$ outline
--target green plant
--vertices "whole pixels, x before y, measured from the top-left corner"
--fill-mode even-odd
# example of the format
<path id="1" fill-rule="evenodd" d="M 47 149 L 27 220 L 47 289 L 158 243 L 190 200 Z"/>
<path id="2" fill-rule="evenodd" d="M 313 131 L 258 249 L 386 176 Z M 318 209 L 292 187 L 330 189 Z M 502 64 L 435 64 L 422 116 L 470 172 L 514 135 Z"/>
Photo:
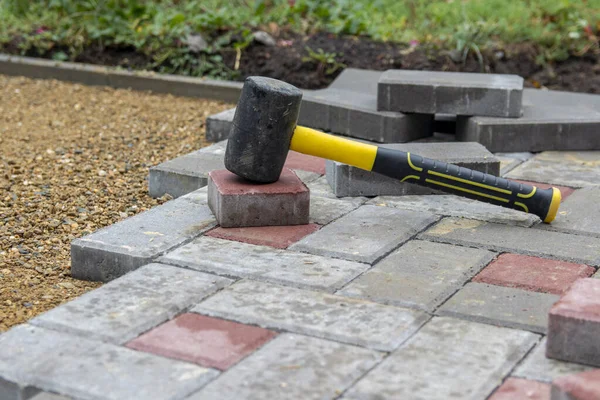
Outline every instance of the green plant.
<path id="1" fill-rule="evenodd" d="M 326 75 L 330 75 L 341 69 L 346 67 L 346 65 L 336 60 L 338 53 L 331 53 L 325 52 L 320 48 L 315 51 L 308 46 L 305 48 L 309 55 L 302 58 L 302 62 L 313 62 L 318 65 L 318 69 L 320 73 Z"/>

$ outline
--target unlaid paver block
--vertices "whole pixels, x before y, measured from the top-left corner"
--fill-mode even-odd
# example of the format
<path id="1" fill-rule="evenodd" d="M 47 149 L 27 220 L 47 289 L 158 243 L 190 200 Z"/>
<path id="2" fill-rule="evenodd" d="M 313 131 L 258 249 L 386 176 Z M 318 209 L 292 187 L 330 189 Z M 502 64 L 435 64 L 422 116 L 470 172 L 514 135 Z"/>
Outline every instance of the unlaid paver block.
<path id="1" fill-rule="evenodd" d="M 600 265 L 600 239 L 591 237 L 579 236 L 556 232 L 505 225 L 465 219 L 446 218 L 419 236 L 422 239 L 471 247 L 478 247 L 501 252 L 507 252 L 554 259 L 594 266 Z"/>
<path id="2" fill-rule="evenodd" d="M 561 295 L 577 279 L 591 276 L 596 270 L 587 265 L 515 254 L 506 253 L 501 255 L 493 262 L 474 277 L 473 281 L 487 284 L 518 288 L 531 291 Z"/>
<path id="3" fill-rule="evenodd" d="M 435 222 L 439 217 L 427 212 L 412 212 L 385 207 L 367 205 L 360 207 L 291 246 L 290 249 L 324 256 L 368 263 L 372 264 L 431 224 Z"/>
<path id="4" fill-rule="evenodd" d="M 0 392 L 2 400 L 18 400 L 30 398 L 36 392 L 28 392 L 26 388 L 34 388 L 64 395 L 78 399 L 103 399 L 112 400 L 135 399 L 161 399 L 170 400 L 181 399 L 195 392 L 218 375 L 218 371 L 201 367 L 196 365 L 147 354 L 122 347 L 29 325 L 20 325 L 0 336 Z"/>
<path id="5" fill-rule="evenodd" d="M 223 374 L 188 400 L 253 399 L 265 399 L 270 398 L 295 400 L 300 399 L 334 399 L 382 359 L 382 354 L 371 350 L 316 338 L 293 334 L 282 334 Z"/>
<path id="6" fill-rule="evenodd" d="M 368 264 L 354 262 L 289 251 L 208 237 L 203 236 L 161 257 L 160 262 L 231 277 L 240 277 L 323 291 L 332 292 L 340 288 L 368 268 Z"/>
<path id="7" fill-rule="evenodd" d="M 600 366 L 600 314 L 600 280 L 589 278 L 577 280 L 552 308 L 549 313 L 548 336 L 546 351 L 546 357 L 596 366 Z"/>
<path id="8" fill-rule="evenodd" d="M 507 178 L 560 185 L 577 188 L 598 185 L 600 181 L 600 151 L 562 152 L 547 151 L 539 154 L 517 167 L 507 174 Z"/>
<path id="9" fill-rule="evenodd" d="M 560 377 L 554 380 L 552 384 L 551 395 L 551 400 L 593 400 L 600 399 L 600 370 L 597 370 L 582 372 L 578 374 Z"/>
<path id="10" fill-rule="evenodd" d="M 335 220 L 352 211 L 360 205 L 353 202 L 312 195 L 310 201 L 310 222 L 322 225 L 326 225 Z"/>
<path id="11" fill-rule="evenodd" d="M 424 114 L 405 114 L 397 112 L 381 112 L 376 109 L 377 97 L 371 94 L 337 89 L 326 89 L 304 94 L 298 120 L 298 124 L 346 136 L 383 143 L 401 143 L 433 135 L 433 116 Z"/>
<path id="12" fill-rule="evenodd" d="M 419 329 L 430 317 L 425 313 L 398 307 L 394 307 L 345 297 L 252 281 L 240 281 L 225 290 L 221 291 L 193 308 L 193 312 L 260 326 L 270 329 L 279 329 L 384 351 L 392 351 Z"/>
<path id="13" fill-rule="evenodd" d="M 227 139 L 230 131 L 235 113 L 236 108 L 232 108 L 221 112 L 207 117 L 206 120 L 206 132 L 205 136 L 207 141 L 215 142 Z"/>
<path id="14" fill-rule="evenodd" d="M 157 257 L 205 232 L 216 225 L 216 220 L 202 196 L 191 195 L 187 197 L 173 200 L 85 236 L 74 240 L 71 244 L 71 273 L 74 278 L 95 281 L 109 281 L 151 262 Z"/>
<path id="15" fill-rule="evenodd" d="M 562 203 L 556 218 L 546 229 L 554 230 L 562 232 L 600 237 L 600 201 L 600 186 L 592 186 L 576 190 Z"/>
<path id="16" fill-rule="evenodd" d="M 72 398 L 47 392 L 42 392 L 31 398 L 31 400 L 71 400 Z"/>
<path id="17" fill-rule="evenodd" d="M 388 70 L 381 75 L 378 85 L 377 110 L 432 114 L 474 115 L 478 116 L 521 117 L 523 78 L 515 75 L 445 72 L 398 70 Z"/>
<path id="18" fill-rule="evenodd" d="M 518 289 L 491 285 L 480 283 L 468 283 L 436 311 L 438 315 L 448 316 L 501 326 L 526 330 L 539 333 L 546 333 L 548 323 L 548 312 L 554 303 L 558 300 L 559 296 L 551 294 L 534 292 Z"/>
<path id="19" fill-rule="evenodd" d="M 117 344 L 121 344 L 135 337 L 139 334 L 165 321 L 223 287 L 231 283 L 231 280 L 203 273 L 155 263 L 143 267 L 82 296 L 49 311 L 31 320 L 31 324 Z"/>
<path id="20" fill-rule="evenodd" d="M 373 369 L 345 394 L 344 399 L 363 399 L 367 398 L 428 400 L 453 398 L 478 400 L 485 399 L 538 340 L 538 336 L 528 332 L 442 317 L 435 317 L 401 347 Z"/>
<path id="21" fill-rule="evenodd" d="M 535 215 L 490 204 L 453 195 L 420 196 L 416 195 L 411 195 L 407 196 L 380 196 L 368 201 L 367 204 L 371 204 L 379 206 L 392 207 L 411 211 L 424 212 L 431 212 L 438 215 L 466 218 L 490 222 L 527 227 L 532 226 L 541 222 L 540 218 Z"/>
<path id="22" fill-rule="evenodd" d="M 443 192 L 391 178 L 371 171 L 366 171 L 352 166 L 329 160 L 326 163 L 326 177 L 333 190 L 334 194 L 339 197 L 353 196 L 368 196 L 391 195 L 397 196 L 439 193 Z M 408 143 L 406 144 L 386 144 L 379 146 L 386 148 L 408 152 L 432 159 L 438 160 L 474 170 L 498 176 L 500 169 L 500 162 L 495 156 L 482 146 L 476 143 Z"/>
<path id="23" fill-rule="evenodd" d="M 127 344 L 129 348 L 183 361 L 187 361 L 207 367 L 225 370 L 244 358 L 276 336 L 276 332 L 257 327 L 191 313 L 185 313 L 141 335 Z"/>
<path id="24" fill-rule="evenodd" d="M 208 204 L 221 227 L 227 228 L 240 227 L 290 225 L 309 224 L 309 213 L 310 193 L 305 184 L 290 169 L 284 169 L 278 181 L 268 184 L 258 184 L 247 181 L 226 170 L 213 171 L 209 173 L 208 196 Z"/>
<path id="25" fill-rule="evenodd" d="M 206 233 L 207 236 L 257 245 L 269 246 L 281 249 L 284 249 L 306 236 L 318 230 L 319 226 L 315 224 L 306 224 L 304 225 L 270 226 L 258 227 L 226 228 L 218 227 Z"/>
<path id="26" fill-rule="evenodd" d="M 591 369 L 591 367 L 580 364 L 573 363 L 547 358 L 545 354 L 546 348 L 546 338 L 544 338 L 526 357 L 515 370 L 512 374 L 516 377 L 539 381 L 547 383 L 551 383 L 553 379 L 564 375 L 573 374 Z"/>
<path id="27" fill-rule="evenodd" d="M 511 377 L 506 380 L 493 394 L 488 400 L 550 400 L 550 384 L 524 379 Z"/>
<path id="28" fill-rule="evenodd" d="M 330 85 L 329 88 L 334 89 L 339 89 L 368 94 L 373 96 L 377 96 L 377 90 L 378 82 L 383 72 L 365 69 L 349 68 L 345 68 L 335 79 Z"/>
<path id="29" fill-rule="evenodd" d="M 456 134 L 458 141 L 478 142 L 482 144 L 492 152 L 536 152 L 552 150 L 600 150 L 600 112 L 590 109 L 572 105 L 568 106 L 555 106 L 551 104 L 533 106 L 524 104 L 523 111 L 523 116 L 519 118 L 503 118 L 478 116 L 472 117 L 458 117 Z"/>
<path id="30" fill-rule="evenodd" d="M 484 250 L 466 248 L 450 245 L 417 240 L 408 242 L 381 260 L 371 269 L 361 275 L 341 290 L 337 294 L 364 299 L 386 304 L 390 304 L 425 310 L 430 312 L 449 297 L 484 266 L 493 259 L 495 253 Z"/>

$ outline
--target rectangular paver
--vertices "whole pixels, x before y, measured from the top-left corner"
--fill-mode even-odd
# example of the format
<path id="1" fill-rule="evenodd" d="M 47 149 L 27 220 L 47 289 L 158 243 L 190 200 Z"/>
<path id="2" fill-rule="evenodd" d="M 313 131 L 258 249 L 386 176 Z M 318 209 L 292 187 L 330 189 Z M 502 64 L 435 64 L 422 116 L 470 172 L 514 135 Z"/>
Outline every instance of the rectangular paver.
<path id="1" fill-rule="evenodd" d="M 328 183 L 325 176 L 323 176 L 308 183 L 307 186 L 309 188 L 311 195 L 311 199 L 316 196 L 330 199 L 334 199 L 340 201 L 344 201 L 350 203 L 356 207 L 360 206 L 368 200 L 366 197 L 350 197 L 338 198 L 333 192 L 332 188 Z"/>
<path id="2" fill-rule="evenodd" d="M 479 283 L 468 283 L 451 298 L 438 309 L 437 315 L 449 316 L 484 323 L 544 333 L 547 331 L 548 319 L 548 311 L 560 296 L 551 294 L 534 292 L 525 290 Z"/>
<path id="3" fill-rule="evenodd" d="M 340 288 L 368 268 L 368 264 L 354 262 L 283 250 L 267 247 L 208 237 L 201 237 L 173 251 L 160 258 L 161 262 L 222 275 L 234 277 L 242 277 L 300 287 L 332 292 Z"/>
<path id="4" fill-rule="evenodd" d="M 501 165 L 500 168 L 500 176 L 503 176 L 522 163 L 533 157 L 533 154 L 529 152 L 500 152 L 493 155 L 500 160 Z"/>
<path id="5" fill-rule="evenodd" d="M 214 142 L 224 140 L 228 138 L 231 127 L 235 113 L 236 108 L 232 108 L 221 112 L 207 117 L 206 120 L 206 132 L 205 136 L 207 141 Z"/>
<path id="6" fill-rule="evenodd" d="M 326 177 L 333 190 L 334 194 L 339 197 L 354 196 L 368 196 L 391 195 L 397 196 L 442 193 L 435 190 L 395 179 L 371 171 L 367 171 L 334 161 L 326 161 Z M 500 162 L 494 155 L 478 143 L 409 143 L 407 144 L 383 144 L 382 147 L 411 153 L 497 176 L 500 171 Z"/>
<path id="7" fill-rule="evenodd" d="M 428 226 L 436 221 L 439 217 L 427 212 L 412 212 L 385 207 L 367 205 L 362 206 L 316 232 L 304 238 L 290 247 L 290 249 L 326 256 L 368 263 L 373 263 Z"/>
<path id="8" fill-rule="evenodd" d="M 429 317 L 426 313 L 338 296 L 264 283 L 248 281 L 240 281 L 206 300 L 192 309 L 193 312 L 228 319 L 272 329 L 280 329 L 288 331 L 371 348 L 377 350 L 390 351 L 396 348 L 416 331 Z"/>
<path id="9" fill-rule="evenodd" d="M 590 237 L 571 235 L 564 233 L 518 227 L 472 220 L 450 218 L 446 218 L 421 235 L 423 239 L 472 247 L 479 247 L 497 251 L 514 253 L 555 259 L 595 266 L 600 265 L 600 239 Z"/>
<path id="10" fill-rule="evenodd" d="M 545 228 L 562 232 L 599 237 L 600 237 L 600 202 L 597 200 L 600 199 L 600 185 L 598 186 L 593 186 L 575 190 L 567 199 L 562 202 L 559 212 L 555 220 Z"/>
<path id="11" fill-rule="evenodd" d="M 315 195 L 311 195 L 310 202 L 310 222 L 322 225 L 326 225 L 335 220 L 352 211 L 360 205 L 353 202 L 344 200 L 328 198 Z"/>
<path id="12" fill-rule="evenodd" d="M 428 400 L 437 399 L 485 399 L 535 343 L 538 339 L 537 335 L 527 332 L 448 318 L 438 317 L 433 319 L 414 336 L 370 372 L 348 391 L 344 399 L 363 399 L 367 398 Z"/>
<path id="13" fill-rule="evenodd" d="M 379 361 L 382 357 L 381 353 L 357 347 L 300 335 L 282 334 L 255 353 L 241 362 L 187 400 L 230 399 L 331 399 L 335 398 Z"/>
<path id="14" fill-rule="evenodd" d="M 433 114 L 444 113 L 458 115 L 473 115 L 507 117 L 521 117 L 523 78 L 514 75 L 422 71 L 400 70 L 386 70 L 381 76 L 378 83 L 377 110 Z"/>
<path id="15" fill-rule="evenodd" d="M 259 245 L 268 246 L 281 249 L 285 249 L 297 241 L 319 229 L 319 225 L 311 223 L 310 224 L 275 226 L 247 227 L 235 228 L 227 228 L 217 227 L 207 232 L 205 236 Z"/>
<path id="16" fill-rule="evenodd" d="M 450 245 L 417 240 L 408 242 L 398 249 L 378 262 L 374 267 L 357 278 L 341 290 L 338 294 L 384 303 L 426 310 L 430 312 L 449 297 L 484 266 L 493 259 L 495 253 L 484 250 L 466 248 Z"/>
<path id="17" fill-rule="evenodd" d="M 328 88 L 346 90 L 377 96 L 377 90 L 378 82 L 383 72 L 365 69 L 349 68 L 345 68 L 335 79 Z"/>
<path id="18" fill-rule="evenodd" d="M 193 305 L 212 293 L 229 284 L 231 280 L 203 273 L 161 264 L 150 264 L 67 303 L 53 309 L 33 319 L 32 324 L 118 344 L 123 343 L 131 339 Z"/>
<path id="19" fill-rule="evenodd" d="M 71 245 L 71 273 L 74 278 L 97 281 L 109 281 L 148 263 L 165 252 L 182 244 L 201 234 L 216 225 L 216 221 L 209 207 L 202 197 L 192 196 L 173 200 L 73 241 Z"/>
<path id="20" fill-rule="evenodd" d="M 218 375 L 217 371 L 117 346 L 28 325 L 20 325 L 0 336 L 0 393 L 2 400 L 18 400 L 29 398 L 33 393 L 22 388 L 30 387 L 61 394 L 78 399 L 101 399 L 112 400 L 135 399 L 159 399 L 170 400 L 181 399 L 196 391 Z"/>

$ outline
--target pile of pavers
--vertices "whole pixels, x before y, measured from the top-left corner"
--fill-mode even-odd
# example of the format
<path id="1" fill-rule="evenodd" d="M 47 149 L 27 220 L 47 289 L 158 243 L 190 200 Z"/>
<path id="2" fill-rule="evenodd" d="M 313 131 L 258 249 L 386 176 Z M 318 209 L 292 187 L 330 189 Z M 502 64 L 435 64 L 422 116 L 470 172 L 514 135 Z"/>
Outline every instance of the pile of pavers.
<path id="1" fill-rule="evenodd" d="M 233 111 L 209 118 L 206 134 L 218 143 L 150 169 L 149 190 L 153 196 L 172 195 L 176 199 L 72 242 L 72 275 L 78 278 L 109 283 L 0 335 L 0 399 L 313 399 L 600 399 L 600 329 L 600 151 L 546 151 L 533 155 L 533 147 L 509 148 L 520 153 L 491 153 L 484 143 L 443 142 L 477 118 L 516 122 L 529 97 L 516 77 L 501 81 L 498 95 L 467 93 L 471 107 L 480 99 L 503 117 L 458 116 L 465 111 L 417 104 L 421 91 L 404 104 L 386 84 L 398 85 L 397 74 L 347 69 L 329 89 L 304 95 L 302 123 L 361 140 L 384 142 L 388 146 L 545 187 L 559 185 L 564 199 L 558 217 L 551 225 L 542 224 L 536 216 L 435 192 L 311 156 L 290 152 L 280 181 L 264 185 L 249 184 L 224 169 L 223 160 Z M 534 128 L 520 143 L 568 141 Z M 375 136 L 355 130 L 362 122 Z M 319 119 L 310 118 L 311 103 Z M 389 107 L 406 111 L 377 111 Z M 432 134 L 443 127 L 446 135 Z M 462 78 L 449 85 L 458 88 Z M 384 96 L 376 94 L 379 82 Z"/>

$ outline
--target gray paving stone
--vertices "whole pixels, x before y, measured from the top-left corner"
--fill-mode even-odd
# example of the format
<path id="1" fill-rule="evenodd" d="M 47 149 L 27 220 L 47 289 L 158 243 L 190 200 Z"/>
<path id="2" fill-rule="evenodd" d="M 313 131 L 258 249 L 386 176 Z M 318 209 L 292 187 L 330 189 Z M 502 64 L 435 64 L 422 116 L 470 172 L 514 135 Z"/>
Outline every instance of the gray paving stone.
<path id="1" fill-rule="evenodd" d="M 331 399 L 335 398 L 382 359 L 382 354 L 374 351 L 315 338 L 298 335 L 282 334 L 253 354 L 229 370 L 188 400 L 227 399 Z"/>
<path id="2" fill-rule="evenodd" d="M 28 325 L 20 325 L 0 336 L 0 393 L 2 400 L 14 400 L 31 397 L 33 393 L 24 388 L 34 388 L 78 398 L 115 400 L 132 399 L 181 399 L 199 389 L 218 375 L 217 371 L 117 346 Z"/>
<path id="3" fill-rule="evenodd" d="M 579 93 L 539 89 L 525 88 L 523 91 L 523 104 L 537 106 L 541 105 L 564 106 L 576 106 L 582 108 L 589 108 L 600 112 L 600 96 L 596 94 Z"/>
<path id="4" fill-rule="evenodd" d="M 436 196 L 380 196 L 370 200 L 366 203 L 381 206 L 392 207 L 406 210 L 422 212 L 429 212 L 440 215 L 466 218 L 510 225 L 529 227 L 541 222 L 540 218 L 535 215 L 501 207 L 486 203 L 452 195 L 438 195 Z"/>
<path id="5" fill-rule="evenodd" d="M 73 398 L 64 396 L 46 392 L 43 392 L 31 398 L 31 400 L 73 400 L 71 399 Z"/>
<path id="6" fill-rule="evenodd" d="M 326 177 L 335 195 L 339 197 L 356 196 L 368 196 L 391 195 L 400 196 L 407 195 L 443 193 L 432 189 L 394 179 L 371 171 L 367 171 L 334 161 L 326 160 Z M 406 144 L 385 144 L 380 146 L 383 147 L 413 153 L 425 157 L 457 165 L 497 176 L 500 171 L 500 161 L 484 147 L 477 143 L 408 143 Z"/>
<path id="7" fill-rule="evenodd" d="M 432 135 L 433 116 L 422 114 L 407 114 L 377 111 L 376 106 L 377 101 L 376 96 L 358 92 L 335 89 L 323 89 L 304 95 L 298 121 L 298 124 L 346 136 L 383 143 L 401 143 Z"/>
<path id="8" fill-rule="evenodd" d="M 517 117 L 521 116 L 523 78 L 514 75 L 422 71 L 402 70 L 387 70 L 379 77 L 377 110 L 433 114 L 444 113 L 458 115 L 473 115 L 507 117 Z"/>
<path id="9" fill-rule="evenodd" d="M 170 201 L 147 211 L 97 231 L 89 235 L 74 240 L 71 245 L 71 273 L 74 278 L 97 281 L 109 281 L 150 262 L 157 257 L 174 248 L 188 241 L 216 225 L 216 221 L 206 202 L 202 200 L 200 196 L 191 196 Z"/>
<path id="10" fill-rule="evenodd" d="M 326 225 L 335 220 L 352 211 L 360 205 L 347 201 L 317 196 L 311 196 L 310 201 L 310 222 L 316 223 L 320 225 Z"/>
<path id="11" fill-rule="evenodd" d="M 498 153 L 494 154 L 496 158 L 500 160 L 500 176 L 504 176 L 513 169 L 528 159 L 534 156 L 532 153 L 524 152 L 519 153 Z"/>
<path id="12" fill-rule="evenodd" d="M 516 377 L 545 382 L 550 383 L 556 378 L 560 376 L 574 374 L 592 369 L 594 368 L 580 364 L 565 362 L 548 358 L 545 356 L 547 339 L 545 337 L 527 356 L 511 374 Z"/>
<path id="13" fill-rule="evenodd" d="M 424 323 L 429 319 L 428 315 L 422 312 L 338 296 L 264 283 L 243 280 L 209 298 L 192 309 L 193 312 L 253 324 L 272 329 L 279 329 L 384 351 L 390 351 L 396 348 L 414 333 Z"/>
<path id="14" fill-rule="evenodd" d="M 206 122 L 206 140 L 212 142 L 217 142 L 228 138 L 232 123 L 235 113 L 236 108 L 232 108 L 216 114 L 207 117 Z"/>
<path id="15" fill-rule="evenodd" d="M 532 106 L 524 105 L 522 117 L 513 119 L 490 117 L 458 117 L 456 134 L 459 141 L 472 141 L 481 143 L 492 152 L 517 152 L 521 151 L 534 152 L 553 150 L 600 150 L 600 111 L 574 106 L 558 106 L 548 105 Z"/>
<path id="16" fill-rule="evenodd" d="M 346 68 L 338 76 L 330 85 L 329 88 L 336 89 L 347 90 L 367 94 L 373 96 L 377 96 L 377 88 L 378 82 L 383 72 L 364 69 Z"/>
<path id="17" fill-rule="evenodd" d="M 293 245 L 288 249 L 320 255 L 368 263 L 372 264 L 434 222 L 439 218 L 430 213 L 422 212 L 412 212 L 384 207 L 380 207 L 368 205 L 360 207 L 314 233 L 305 237 Z"/>
<path id="18" fill-rule="evenodd" d="M 346 393 L 345 399 L 410 399 L 414 400 L 455 399 L 485 399 L 501 382 L 503 378 L 537 341 L 539 337 L 532 333 L 470 322 L 449 318 L 435 317 L 402 346 L 371 371 Z"/>
<path id="19" fill-rule="evenodd" d="M 543 333 L 547 333 L 548 317 L 548 312 L 554 303 L 559 299 L 559 295 L 533 292 L 520 289 L 490 285 L 482 283 L 468 283 L 451 298 L 441 306 L 436 314 L 440 315 L 472 320 L 478 322 Z"/>
<path id="20" fill-rule="evenodd" d="M 159 259 L 162 262 L 169 264 L 236 278 L 245 278 L 332 292 L 340 288 L 368 268 L 367 264 L 329 258 L 233 241 L 207 237 L 200 237 L 192 242 L 169 253 Z"/>
<path id="21" fill-rule="evenodd" d="M 600 201 L 600 186 L 592 186 L 576 190 L 563 201 L 555 220 L 550 224 L 543 224 L 540 228 L 568 233 L 598 237 L 600 238 Z"/>
<path id="22" fill-rule="evenodd" d="M 350 197 L 338 198 L 334 193 L 325 176 L 319 178 L 312 181 L 307 184 L 311 194 L 311 202 L 314 197 L 322 197 L 335 200 L 349 202 L 357 207 L 361 205 L 367 201 L 367 197 Z"/>
<path id="23" fill-rule="evenodd" d="M 419 236 L 422 239 L 471 247 L 478 247 L 501 252 L 509 252 L 540 257 L 550 258 L 596 266 L 600 266 L 600 240 L 596 238 L 572 235 L 563 233 L 517 227 L 465 219 L 446 218 Z"/>
<path id="24" fill-rule="evenodd" d="M 472 249 L 449 245 L 417 240 L 407 243 L 377 263 L 374 267 L 357 278 L 336 294 L 365 299 L 381 303 L 420 309 L 431 312 L 477 273 L 494 258 L 495 254 L 486 250 Z"/>
<path id="25" fill-rule="evenodd" d="M 31 324 L 116 344 L 122 344 L 168 319 L 205 298 L 209 295 L 232 282 L 228 279 L 175 267 L 155 263 L 143 267 L 67 303 L 57 307 L 31 320 Z"/>

